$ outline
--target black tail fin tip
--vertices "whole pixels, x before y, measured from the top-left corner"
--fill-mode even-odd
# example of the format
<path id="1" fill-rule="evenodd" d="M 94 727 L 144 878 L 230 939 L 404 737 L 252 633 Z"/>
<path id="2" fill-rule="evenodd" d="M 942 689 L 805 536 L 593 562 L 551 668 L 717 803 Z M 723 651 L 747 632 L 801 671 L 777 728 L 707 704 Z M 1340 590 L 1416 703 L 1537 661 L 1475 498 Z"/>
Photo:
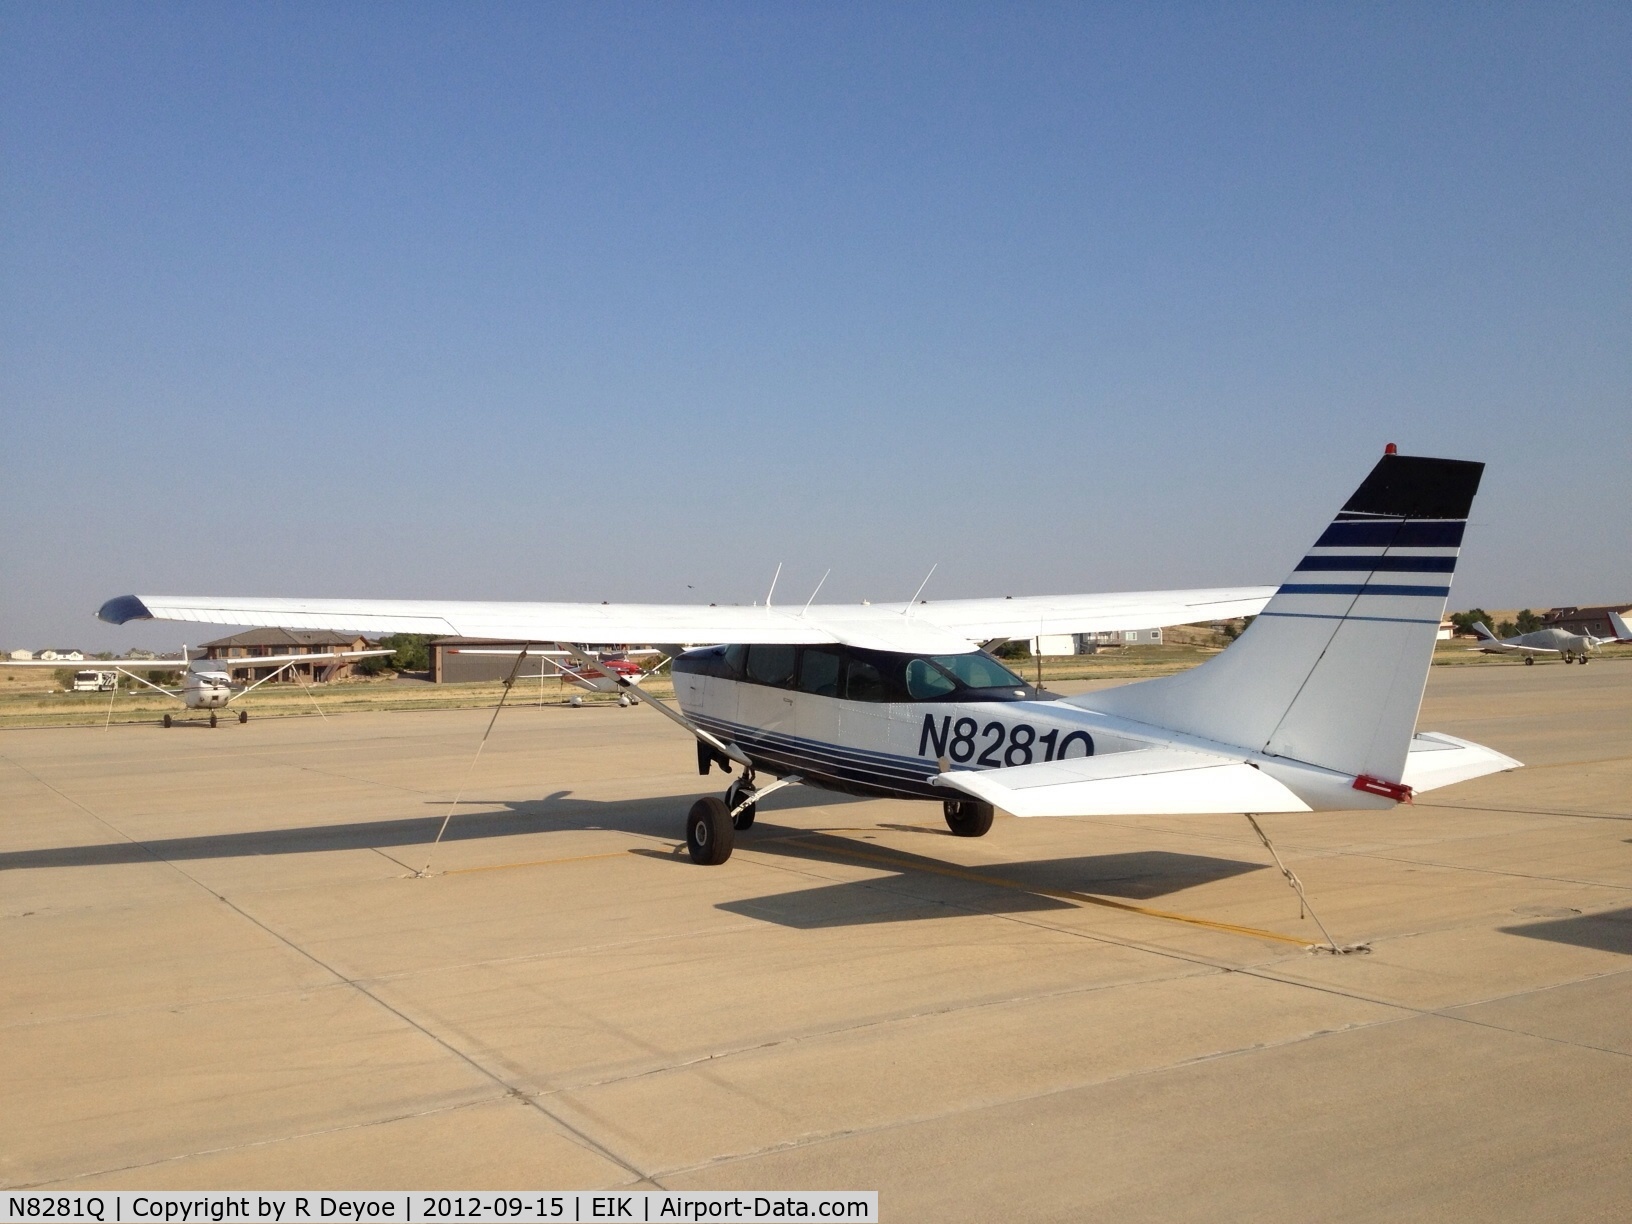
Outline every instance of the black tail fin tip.
<path id="1" fill-rule="evenodd" d="M 1480 462 L 1385 454 L 1342 509 L 1345 514 L 1370 515 L 1415 519 L 1466 519 L 1479 485 L 1484 465 Z"/>

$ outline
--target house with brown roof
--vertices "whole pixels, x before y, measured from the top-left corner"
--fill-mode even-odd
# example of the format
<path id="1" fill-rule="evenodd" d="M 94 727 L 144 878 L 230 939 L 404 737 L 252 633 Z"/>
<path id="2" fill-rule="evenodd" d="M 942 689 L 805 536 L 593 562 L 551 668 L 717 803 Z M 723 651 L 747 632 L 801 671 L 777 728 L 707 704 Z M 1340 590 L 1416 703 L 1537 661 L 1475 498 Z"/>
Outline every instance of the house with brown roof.
<path id="1" fill-rule="evenodd" d="M 257 656 L 274 656 L 329 653 L 335 651 L 368 649 L 371 643 L 360 635 L 346 635 L 324 630 L 294 630 L 279 628 L 257 628 L 203 643 L 204 658 L 222 664 L 235 681 L 248 683 L 267 678 L 277 667 L 256 667 L 254 660 Z M 292 682 L 323 683 L 352 676 L 356 665 L 353 661 L 327 659 L 307 664 L 297 663 L 286 670 L 271 683 Z"/>

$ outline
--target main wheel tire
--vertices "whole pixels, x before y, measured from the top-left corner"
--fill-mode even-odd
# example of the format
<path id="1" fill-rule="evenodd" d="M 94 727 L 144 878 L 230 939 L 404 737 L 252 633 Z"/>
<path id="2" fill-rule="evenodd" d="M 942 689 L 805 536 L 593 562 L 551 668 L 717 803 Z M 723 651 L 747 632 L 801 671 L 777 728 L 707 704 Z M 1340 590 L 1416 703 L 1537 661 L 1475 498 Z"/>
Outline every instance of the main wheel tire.
<path id="1" fill-rule="evenodd" d="M 238 720 L 240 724 L 245 724 L 248 720 L 248 714 L 247 710 L 241 710 L 238 715 Z"/>
<path id="2" fill-rule="evenodd" d="M 1533 665 L 1535 661 L 1534 656 L 1529 656 L 1527 655 L 1524 661 L 1526 666 Z"/>
<path id="3" fill-rule="evenodd" d="M 962 837 L 977 837 L 985 835 L 991 828 L 994 816 L 993 806 L 980 800 L 944 800 L 943 807 L 946 823 L 954 835 Z"/>
<path id="4" fill-rule="evenodd" d="M 729 784 L 724 800 L 728 811 L 735 811 L 738 805 L 744 797 L 744 793 L 747 788 L 740 778 Z M 733 817 L 734 828 L 739 831 L 752 828 L 757 814 L 757 803 L 751 803 Z"/>
<path id="5" fill-rule="evenodd" d="M 618 704 L 620 707 L 627 708 L 632 704 L 627 694 L 621 694 L 618 698 Z"/>
<path id="6" fill-rule="evenodd" d="M 1587 665 L 1590 660 L 1586 655 L 1579 656 L 1578 662 L 1582 665 Z"/>
<path id="7" fill-rule="evenodd" d="M 213 728 L 217 726 L 218 720 L 216 711 L 211 710 L 209 717 L 209 726 Z"/>
<path id="8" fill-rule="evenodd" d="M 719 797 L 709 796 L 697 800 L 689 811 L 687 822 L 687 845 L 692 860 L 701 865 L 718 865 L 724 863 L 731 855 L 734 843 L 734 828 L 726 804 Z"/>
<path id="9" fill-rule="evenodd" d="M 162 716 L 162 726 L 167 729 L 171 727 L 173 723 L 173 717 L 167 713 Z"/>

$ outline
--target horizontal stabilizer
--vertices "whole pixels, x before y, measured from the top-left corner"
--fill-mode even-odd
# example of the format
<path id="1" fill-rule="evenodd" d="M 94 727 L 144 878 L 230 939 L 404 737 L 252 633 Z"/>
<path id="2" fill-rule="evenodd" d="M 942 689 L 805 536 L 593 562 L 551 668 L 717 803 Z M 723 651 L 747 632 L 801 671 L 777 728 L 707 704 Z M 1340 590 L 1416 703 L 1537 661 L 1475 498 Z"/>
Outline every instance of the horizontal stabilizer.
<path id="1" fill-rule="evenodd" d="M 1021 817 L 1109 815 L 1299 812 L 1312 810 L 1288 788 L 1239 758 L 1172 748 L 1150 748 L 986 771 L 952 771 L 932 777 L 933 784 L 955 789 Z"/>
<path id="2" fill-rule="evenodd" d="M 1404 770 L 1403 783 L 1419 793 L 1494 773 L 1522 767 L 1522 763 L 1490 748 L 1441 733 L 1418 733 L 1411 742 Z"/>

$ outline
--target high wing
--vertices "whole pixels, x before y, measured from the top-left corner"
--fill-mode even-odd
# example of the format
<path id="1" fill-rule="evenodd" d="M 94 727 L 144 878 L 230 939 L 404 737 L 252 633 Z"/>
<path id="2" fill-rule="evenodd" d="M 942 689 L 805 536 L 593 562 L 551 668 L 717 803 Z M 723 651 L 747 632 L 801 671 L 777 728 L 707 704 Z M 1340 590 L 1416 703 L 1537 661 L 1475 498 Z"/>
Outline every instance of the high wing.
<path id="1" fill-rule="evenodd" d="M 239 656 L 217 659 L 195 656 L 188 658 L 162 658 L 147 660 L 126 659 L 42 660 L 0 660 L 0 665 L 12 667 L 47 667 L 55 669 L 144 671 L 184 671 L 188 670 L 221 671 L 251 667 L 258 668 L 296 663 L 390 655 L 395 651 L 388 649 L 358 650 L 269 656 Z"/>
<path id="2" fill-rule="evenodd" d="M 193 670 L 208 671 L 227 671 L 251 668 L 279 667 L 294 663 L 318 662 L 330 660 L 349 660 L 390 655 L 396 652 L 392 648 L 260 656 L 247 655 L 218 658 L 198 658 L 193 660 Z"/>
<path id="3" fill-rule="evenodd" d="M 101 670 L 151 671 L 156 670 L 181 671 L 187 670 L 189 661 L 178 658 L 163 658 L 148 660 L 124 659 L 87 659 L 80 660 L 0 660 L 0 666 L 13 667 L 34 667 L 90 671 Z"/>
<path id="4" fill-rule="evenodd" d="M 97 615 L 112 625 L 148 618 L 220 625 L 342 630 L 373 634 L 404 632 L 528 642 L 570 642 L 587 646 L 629 643 L 842 643 L 864 648 L 933 653 L 962 652 L 975 644 L 999 638 L 1022 639 L 1044 634 L 1157 627 L 1253 615 L 1268 602 L 1274 587 L 1229 588 L 958 600 L 917 604 L 816 605 L 803 609 L 729 606 L 262 598 L 198 596 L 125 596 L 107 601 Z"/>

